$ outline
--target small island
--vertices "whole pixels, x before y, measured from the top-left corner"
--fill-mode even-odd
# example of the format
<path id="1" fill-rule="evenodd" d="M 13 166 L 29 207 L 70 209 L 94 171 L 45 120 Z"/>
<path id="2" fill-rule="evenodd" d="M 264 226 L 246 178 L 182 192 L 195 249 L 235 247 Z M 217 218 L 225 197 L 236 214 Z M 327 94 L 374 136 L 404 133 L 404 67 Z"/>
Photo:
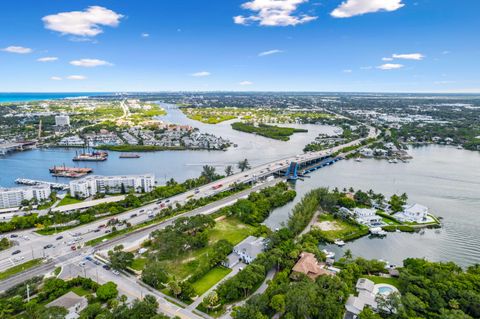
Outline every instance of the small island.
<path id="1" fill-rule="evenodd" d="M 269 138 L 284 141 L 288 141 L 291 135 L 295 133 L 304 133 L 309 131 L 305 129 L 300 129 L 284 127 L 274 126 L 275 125 L 259 124 L 257 125 L 253 123 L 236 122 L 231 124 L 232 128 L 236 130 L 248 133 L 252 133 L 260 135 Z"/>

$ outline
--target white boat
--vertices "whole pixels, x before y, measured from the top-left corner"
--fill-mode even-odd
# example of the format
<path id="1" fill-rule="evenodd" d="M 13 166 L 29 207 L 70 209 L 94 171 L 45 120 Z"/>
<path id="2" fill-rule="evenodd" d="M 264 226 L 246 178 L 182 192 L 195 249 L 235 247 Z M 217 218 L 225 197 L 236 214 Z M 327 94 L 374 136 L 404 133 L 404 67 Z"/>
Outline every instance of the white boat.
<path id="1" fill-rule="evenodd" d="M 358 162 L 362 162 L 361 158 L 356 158 L 355 161 Z"/>
<path id="2" fill-rule="evenodd" d="M 340 247 L 345 245 L 345 242 L 342 240 L 337 239 L 337 240 L 334 241 L 335 244 L 339 246 L 340 246 Z"/>
<path id="3" fill-rule="evenodd" d="M 387 234 L 387 232 L 380 227 L 372 227 L 374 228 L 370 228 L 369 230 L 372 235 L 382 236 L 386 236 Z"/>
<path id="4" fill-rule="evenodd" d="M 335 256 L 335 252 L 328 251 L 325 249 L 322 250 L 322 251 L 326 256 L 326 258 L 334 258 Z"/>

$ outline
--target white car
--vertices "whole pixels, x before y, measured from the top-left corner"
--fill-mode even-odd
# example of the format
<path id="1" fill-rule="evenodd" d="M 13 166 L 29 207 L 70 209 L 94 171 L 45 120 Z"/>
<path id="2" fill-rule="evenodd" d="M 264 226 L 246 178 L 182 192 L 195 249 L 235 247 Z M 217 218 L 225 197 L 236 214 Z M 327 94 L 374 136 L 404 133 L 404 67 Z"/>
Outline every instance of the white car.
<path id="1" fill-rule="evenodd" d="M 17 262 L 24 260 L 25 257 L 21 256 L 23 257 L 16 257 L 13 259 L 16 263 Z"/>
<path id="2" fill-rule="evenodd" d="M 120 274 L 119 271 L 115 270 L 112 270 L 112 272 L 113 274 L 118 276 Z"/>

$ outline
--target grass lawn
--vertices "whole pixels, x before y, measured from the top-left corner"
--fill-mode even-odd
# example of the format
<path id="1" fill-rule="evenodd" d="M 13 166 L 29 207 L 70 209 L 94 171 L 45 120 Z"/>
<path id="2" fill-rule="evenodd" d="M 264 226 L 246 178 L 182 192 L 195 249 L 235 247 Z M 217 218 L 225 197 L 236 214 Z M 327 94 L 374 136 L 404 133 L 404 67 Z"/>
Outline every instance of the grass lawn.
<path id="1" fill-rule="evenodd" d="M 91 291 L 87 290 L 80 286 L 75 287 L 71 288 L 71 291 L 75 293 L 80 296 L 84 296 L 91 293 Z"/>
<path id="2" fill-rule="evenodd" d="M 213 229 L 209 233 L 209 242 L 215 242 L 221 239 L 227 240 L 234 245 L 238 244 L 247 237 L 251 235 L 255 232 L 256 228 L 250 225 L 244 224 L 235 218 L 225 218 L 225 219 L 218 221 Z"/>
<path id="3" fill-rule="evenodd" d="M 369 279 L 375 283 L 375 284 L 379 284 L 383 283 L 385 284 L 389 284 L 397 288 L 399 287 L 399 282 L 398 278 L 392 278 L 376 276 L 365 276 L 365 278 Z"/>
<path id="4" fill-rule="evenodd" d="M 339 218 L 335 219 L 333 215 L 329 214 L 321 214 L 318 219 L 319 222 L 328 222 L 333 223 L 336 229 L 328 230 L 323 230 L 321 231 L 325 238 L 330 241 L 334 241 L 336 239 L 347 240 L 351 240 L 368 234 L 368 227 L 351 223 L 348 222 Z"/>
<path id="5" fill-rule="evenodd" d="M 227 275 L 231 272 L 231 269 L 223 267 L 216 267 L 211 270 L 204 276 L 192 284 L 198 296 L 202 295 Z"/>
<path id="6" fill-rule="evenodd" d="M 162 262 L 169 273 L 173 275 L 178 279 L 184 280 L 190 275 L 200 266 L 204 265 L 209 262 L 208 255 L 212 248 L 207 247 L 190 252 L 172 260 L 166 260 Z M 222 239 L 229 240 L 234 246 L 250 235 L 254 233 L 256 228 L 252 226 L 244 224 L 234 218 L 225 218 L 225 219 L 218 221 L 213 229 L 209 233 L 209 243 L 212 244 L 217 241 Z"/>
<path id="7" fill-rule="evenodd" d="M 66 195 L 60 202 L 57 206 L 58 207 L 68 205 L 75 204 L 83 202 L 83 200 L 77 199 L 72 197 L 68 195 Z"/>
<path id="8" fill-rule="evenodd" d="M 135 260 L 134 258 L 131 268 L 138 271 L 142 271 L 147 261 L 147 258 L 137 258 Z"/>
<path id="9" fill-rule="evenodd" d="M 33 267 L 38 265 L 41 263 L 41 259 L 34 259 L 18 265 L 17 265 L 6 270 L 2 272 L 0 272 L 0 280 L 3 280 L 8 278 L 16 274 Z"/>

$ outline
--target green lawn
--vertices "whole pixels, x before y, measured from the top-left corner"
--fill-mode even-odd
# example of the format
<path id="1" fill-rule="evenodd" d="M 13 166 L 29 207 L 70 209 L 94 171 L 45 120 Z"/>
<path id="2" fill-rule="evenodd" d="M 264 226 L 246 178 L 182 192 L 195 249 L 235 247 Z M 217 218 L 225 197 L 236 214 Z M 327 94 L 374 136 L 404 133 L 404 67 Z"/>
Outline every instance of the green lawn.
<path id="1" fill-rule="evenodd" d="M 208 255 L 212 248 L 207 247 L 190 252 L 172 260 L 166 260 L 162 262 L 170 274 L 174 275 L 178 279 L 182 280 L 187 278 L 200 266 L 202 266 L 209 262 Z M 217 241 L 222 239 L 229 240 L 234 246 L 250 235 L 254 233 L 256 228 L 252 226 L 244 224 L 234 218 L 225 218 L 225 219 L 218 221 L 213 229 L 209 233 L 209 243 L 212 244 Z"/>
<path id="2" fill-rule="evenodd" d="M 71 288 L 71 291 L 75 293 L 80 296 L 84 296 L 91 293 L 91 291 L 87 290 L 80 286 L 75 287 Z"/>
<path id="3" fill-rule="evenodd" d="M 234 245 L 238 244 L 247 237 L 255 233 L 256 228 L 250 225 L 244 224 L 237 219 L 229 217 L 231 218 L 226 218 L 217 222 L 214 228 L 210 231 L 209 236 L 209 242 L 215 242 L 221 239 L 227 240 Z"/>
<path id="4" fill-rule="evenodd" d="M 376 284 L 382 284 L 380 283 L 389 284 L 397 288 L 399 287 L 399 279 L 397 278 L 392 278 L 376 276 L 363 276 L 366 278 L 372 281 Z"/>
<path id="5" fill-rule="evenodd" d="M 68 195 L 66 195 L 60 202 L 57 206 L 58 207 L 68 205 L 75 204 L 83 202 L 83 200 L 77 199 L 72 197 Z"/>
<path id="6" fill-rule="evenodd" d="M 130 268 L 135 269 L 133 270 L 141 271 L 143 270 L 145 265 L 147 261 L 147 258 L 137 258 L 135 259 L 134 259 L 132 264 Z"/>
<path id="7" fill-rule="evenodd" d="M 23 271 L 36 266 L 40 264 L 41 263 L 41 259 L 34 259 L 18 265 L 17 265 L 6 270 L 2 272 L 0 272 L 0 280 L 3 280 Z"/>
<path id="8" fill-rule="evenodd" d="M 204 276 L 192 284 L 198 296 L 202 295 L 227 275 L 231 272 L 231 269 L 223 267 L 216 267 L 211 270 Z"/>

